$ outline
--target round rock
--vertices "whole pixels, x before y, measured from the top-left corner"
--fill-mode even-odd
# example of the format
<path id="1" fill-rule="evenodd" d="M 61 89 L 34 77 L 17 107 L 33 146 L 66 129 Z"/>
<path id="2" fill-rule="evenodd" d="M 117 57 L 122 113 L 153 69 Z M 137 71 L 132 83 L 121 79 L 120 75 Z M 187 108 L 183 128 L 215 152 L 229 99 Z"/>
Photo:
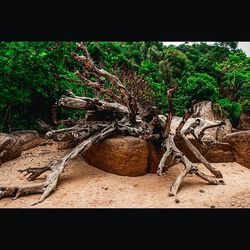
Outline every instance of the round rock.
<path id="1" fill-rule="evenodd" d="M 85 152 L 83 156 L 86 162 L 91 165 L 107 172 L 114 174 L 126 176 L 137 176 L 146 175 L 148 167 L 149 152 L 149 148 L 148 144 L 145 140 L 138 138 L 130 136 L 120 136 L 106 139 L 102 142 L 98 143 Z"/>

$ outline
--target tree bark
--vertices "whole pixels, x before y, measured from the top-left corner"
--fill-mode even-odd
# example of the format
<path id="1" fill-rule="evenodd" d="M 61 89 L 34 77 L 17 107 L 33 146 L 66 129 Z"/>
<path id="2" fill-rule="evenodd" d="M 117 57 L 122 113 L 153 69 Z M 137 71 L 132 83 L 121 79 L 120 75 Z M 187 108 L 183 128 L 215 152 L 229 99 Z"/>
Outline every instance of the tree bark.
<path id="1" fill-rule="evenodd" d="M 104 111 L 102 110 L 113 112 L 118 112 L 126 114 L 130 113 L 129 112 L 126 106 L 122 105 L 118 103 L 111 103 L 99 100 L 86 97 L 71 97 L 63 96 L 59 101 L 59 103 L 62 107 L 70 109 L 95 110 L 102 111 Z"/>

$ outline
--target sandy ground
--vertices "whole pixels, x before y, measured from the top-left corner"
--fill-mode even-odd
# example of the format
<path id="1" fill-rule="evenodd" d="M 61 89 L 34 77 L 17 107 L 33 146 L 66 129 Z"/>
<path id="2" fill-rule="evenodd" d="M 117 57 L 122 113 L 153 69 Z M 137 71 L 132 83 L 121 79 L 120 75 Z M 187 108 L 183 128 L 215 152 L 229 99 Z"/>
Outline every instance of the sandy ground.
<path id="1" fill-rule="evenodd" d="M 218 163 L 213 165 L 222 171 L 226 185 L 220 185 L 216 186 L 210 185 L 195 176 L 187 176 L 179 192 L 179 197 L 180 203 L 175 203 L 173 198 L 168 196 L 168 191 L 170 186 L 177 176 L 181 169 L 181 165 L 174 166 L 170 170 L 160 177 L 155 174 L 148 174 L 144 176 L 136 177 L 127 177 L 110 174 L 89 165 L 80 158 L 69 165 L 61 176 L 58 186 L 56 191 L 42 203 L 31 207 L 30 205 L 38 200 L 40 195 L 32 195 L 20 197 L 16 200 L 9 198 L 0 199 L 0 208 L 209 208 L 213 207 L 218 208 L 228 208 L 245 207 L 250 208 L 250 170 L 236 163 Z M 62 150 L 58 151 L 56 143 L 51 145 L 47 144 L 30 150 L 24 151 L 20 158 L 4 163 L 0 168 L 0 185 L 28 184 L 25 177 L 16 170 L 31 167 L 42 166 L 66 152 Z M 204 166 L 200 165 L 205 172 L 207 172 Z M 41 179 L 35 182 L 43 181 Z"/>

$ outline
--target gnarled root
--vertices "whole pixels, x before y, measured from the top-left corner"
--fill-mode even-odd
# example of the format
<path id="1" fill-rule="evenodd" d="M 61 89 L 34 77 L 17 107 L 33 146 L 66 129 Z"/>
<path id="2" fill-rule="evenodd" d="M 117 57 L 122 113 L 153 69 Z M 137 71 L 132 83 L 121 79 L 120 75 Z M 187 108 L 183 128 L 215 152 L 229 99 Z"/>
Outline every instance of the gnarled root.
<path id="1" fill-rule="evenodd" d="M 45 172 L 51 170 L 51 166 L 44 166 L 46 167 L 36 168 L 29 168 L 22 170 L 17 170 L 21 173 L 26 172 L 24 176 L 25 176 L 29 175 L 27 179 L 29 181 L 35 180 L 38 177 Z"/>
<path id="2" fill-rule="evenodd" d="M 169 134 L 165 142 L 165 148 L 167 149 L 162 158 L 159 164 L 157 172 L 158 175 L 161 175 L 162 171 L 165 166 L 165 162 L 167 158 L 169 155 L 173 155 L 174 159 L 178 162 L 180 162 L 184 165 L 184 169 L 179 175 L 175 181 L 172 185 L 170 189 L 169 196 L 174 196 L 176 202 L 180 202 L 179 201 L 177 197 L 177 193 L 182 182 L 186 175 L 190 173 L 194 173 L 195 174 L 210 184 L 215 185 L 224 184 L 224 180 L 215 180 L 207 176 L 201 171 L 199 170 L 198 166 L 194 165 L 176 146 L 174 142 L 174 135 Z M 217 170 L 212 170 L 215 171 Z"/>
<path id="3" fill-rule="evenodd" d="M 115 133 L 116 129 L 115 125 L 111 125 L 105 128 L 101 131 L 93 135 L 78 145 L 70 151 L 63 157 L 53 162 L 51 166 L 44 167 L 39 170 L 38 168 L 31 168 L 24 170 L 19 171 L 22 172 L 27 172 L 26 175 L 31 173 L 28 179 L 33 180 L 46 171 L 51 170 L 47 177 L 45 181 L 41 183 L 37 183 L 29 185 L 21 186 L 4 187 L 0 185 L 0 198 L 7 197 L 14 197 L 14 199 L 22 195 L 41 193 L 43 193 L 38 202 L 34 203 L 33 205 L 37 204 L 43 201 L 50 195 L 52 191 L 54 191 L 58 182 L 60 175 L 68 164 L 71 161 L 75 159 L 82 153 L 88 149 L 93 145 L 98 142 L 104 139 L 110 135 Z"/>
<path id="4" fill-rule="evenodd" d="M 222 178 L 223 177 L 221 172 L 220 171 L 215 169 L 203 156 L 198 150 L 187 138 L 182 132 L 181 135 L 188 148 L 194 153 L 195 157 L 203 163 L 208 170 L 218 178 Z"/>
<path id="5" fill-rule="evenodd" d="M 0 190 L 0 199 L 6 197 L 15 197 L 12 199 L 16 199 L 20 196 L 23 195 L 32 194 L 43 193 L 47 185 L 47 183 L 45 182 L 43 183 L 36 184 L 30 185 L 18 186 L 2 187 L 1 185 Z"/>

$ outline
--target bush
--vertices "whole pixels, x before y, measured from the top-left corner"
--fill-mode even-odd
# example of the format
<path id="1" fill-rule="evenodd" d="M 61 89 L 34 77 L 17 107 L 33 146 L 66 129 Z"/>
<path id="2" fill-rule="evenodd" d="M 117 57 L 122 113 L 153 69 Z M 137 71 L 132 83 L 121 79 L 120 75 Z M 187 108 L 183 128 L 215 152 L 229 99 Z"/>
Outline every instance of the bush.
<path id="1" fill-rule="evenodd" d="M 220 106 L 226 113 L 227 117 L 229 118 L 233 125 L 236 125 L 238 122 L 239 121 L 242 110 L 241 105 L 238 103 L 234 102 L 230 102 L 230 100 L 226 98 L 222 99 L 221 99 L 217 102 Z"/>
<path id="2" fill-rule="evenodd" d="M 212 77 L 206 74 L 202 73 L 197 73 L 187 79 L 187 83 L 184 87 L 184 94 L 188 96 L 190 100 L 204 101 L 206 100 L 215 101 L 218 97 L 219 94 L 217 85 L 216 80 Z"/>
<path id="3" fill-rule="evenodd" d="M 242 111 L 243 112 L 249 114 L 250 114 L 250 100 L 245 100 L 241 103 Z"/>

